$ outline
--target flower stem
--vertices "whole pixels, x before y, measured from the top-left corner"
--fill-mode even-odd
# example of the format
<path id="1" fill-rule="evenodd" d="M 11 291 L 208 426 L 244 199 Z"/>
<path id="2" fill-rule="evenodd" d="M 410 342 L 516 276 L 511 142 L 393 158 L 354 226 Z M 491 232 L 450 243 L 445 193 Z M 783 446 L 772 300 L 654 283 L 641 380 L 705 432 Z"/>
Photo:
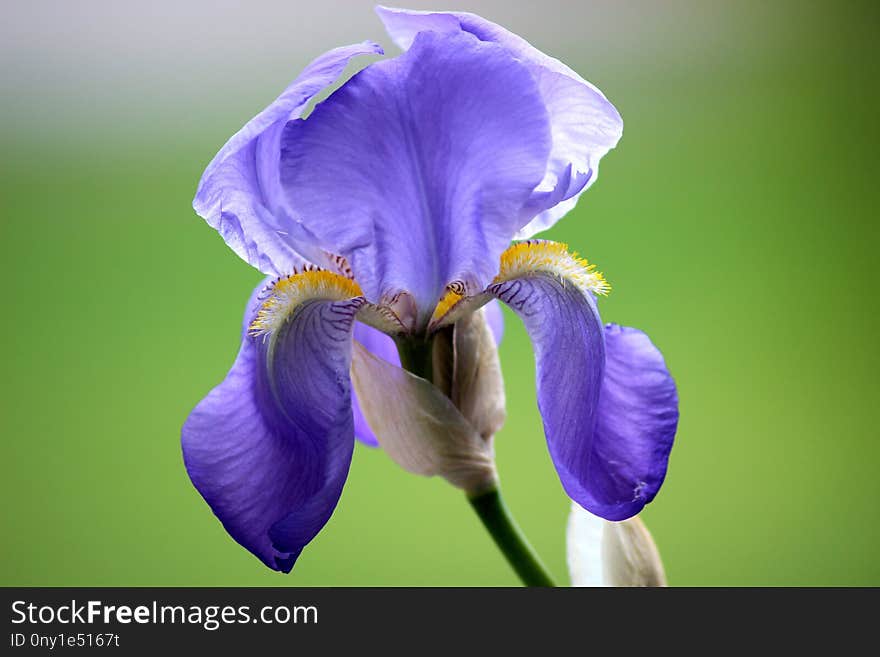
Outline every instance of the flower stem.
<path id="1" fill-rule="evenodd" d="M 400 338 L 396 340 L 396 344 L 403 369 L 413 373 L 429 381 L 433 380 L 433 365 L 432 361 L 433 337 L 425 340 Z"/>
<path id="2" fill-rule="evenodd" d="M 546 568 L 512 517 L 502 498 L 499 490 L 495 488 L 489 491 L 467 498 L 500 550 L 525 585 L 537 587 L 551 587 L 556 586 Z"/>

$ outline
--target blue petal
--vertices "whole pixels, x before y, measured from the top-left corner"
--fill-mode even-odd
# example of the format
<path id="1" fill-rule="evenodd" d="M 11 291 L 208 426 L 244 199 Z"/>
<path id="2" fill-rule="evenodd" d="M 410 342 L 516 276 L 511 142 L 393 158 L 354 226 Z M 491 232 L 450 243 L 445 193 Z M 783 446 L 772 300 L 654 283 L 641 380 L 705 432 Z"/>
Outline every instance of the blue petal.
<path id="1" fill-rule="evenodd" d="M 484 307 L 486 320 L 493 335 L 496 345 L 500 345 L 503 338 L 504 330 L 504 320 L 501 308 L 499 302 L 495 299 L 491 299 Z"/>
<path id="2" fill-rule="evenodd" d="M 677 389 L 660 352 L 645 334 L 637 329 L 610 324 L 605 329 L 606 361 L 598 409 L 598 417 L 594 441 L 594 454 L 589 473 L 592 502 L 586 508 L 610 520 L 619 520 L 635 515 L 655 497 L 664 480 L 679 417 Z"/>
<path id="3" fill-rule="evenodd" d="M 195 407 L 182 428 L 182 444 L 184 459 L 191 480 L 234 539 L 274 569 L 289 572 L 302 549 L 327 522 L 337 503 L 350 466 L 354 437 L 350 395 L 351 330 L 360 301 L 356 299 L 345 302 L 316 301 L 303 304 L 277 335 L 268 339 L 244 337 L 237 358 L 225 380 Z"/>
<path id="4" fill-rule="evenodd" d="M 622 121 L 616 109 L 598 89 L 560 61 L 541 52 L 522 38 L 497 25 L 474 14 L 462 12 L 430 12 L 378 7 L 377 12 L 392 39 L 401 48 L 408 49 L 419 32 L 432 31 L 441 33 L 468 32 L 483 41 L 499 44 L 518 60 L 525 64 L 535 78 L 550 118 L 553 146 L 544 179 L 522 216 L 522 227 L 516 237 L 523 239 L 551 226 L 575 205 L 578 197 L 597 179 L 599 160 L 616 145 L 622 134 Z"/>
<path id="5" fill-rule="evenodd" d="M 232 137 L 209 164 L 200 181 L 193 205 L 197 213 L 219 232 L 230 247 L 241 257 L 264 273 L 272 275 L 288 274 L 305 261 L 320 261 L 321 254 L 314 243 L 314 239 L 293 220 L 280 189 L 279 176 L 280 138 L 284 125 L 291 119 L 298 118 L 313 96 L 336 80 L 353 57 L 366 54 L 382 54 L 382 49 L 374 43 L 366 43 L 335 49 L 314 60 L 280 96 Z"/>
<path id="6" fill-rule="evenodd" d="M 606 337 L 593 296 L 550 275 L 534 274 L 495 285 L 488 289 L 522 317 L 535 348 L 538 403 L 551 456 L 567 494 L 590 512 L 610 520 L 622 520 L 635 514 L 653 498 L 662 483 L 677 421 L 677 401 L 674 384 L 659 353 L 641 332 L 611 326 Z"/>
<path id="7" fill-rule="evenodd" d="M 544 174 L 551 143 L 547 115 L 531 74 L 499 46 L 481 42 L 470 34 L 441 35 L 424 32 L 403 56 L 373 64 L 355 76 L 304 120 L 289 123 L 282 137 L 282 183 L 305 228 L 319 238 L 326 249 L 346 256 L 367 297 L 373 302 L 405 290 L 414 297 L 421 324 L 425 324 L 448 283 L 460 279 L 477 291 L 483 289 L 497 273 L 499 257 L 518 227 L 520 212 Z"/>

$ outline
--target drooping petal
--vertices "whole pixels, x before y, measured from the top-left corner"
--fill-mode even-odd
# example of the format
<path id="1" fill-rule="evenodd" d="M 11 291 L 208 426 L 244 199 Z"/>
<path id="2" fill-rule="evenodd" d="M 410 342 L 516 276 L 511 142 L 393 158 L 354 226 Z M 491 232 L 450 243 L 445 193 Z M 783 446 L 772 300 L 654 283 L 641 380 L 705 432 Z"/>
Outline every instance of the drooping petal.
<path id="1" fill-rule="evenodd" d="M 395 344 L 392 338 L 378 330 L 359 322 L 355 324 L 354 338 L 372 353 L 395 366 L 400 367 L 399 355 Z M 355 390 L 352 388 L 352 404 L 354 416 L 355 432 L 356 437 L 363 443 L 372 447 L 378 446 L 379 444 L 362 411 Z"/>
<path id="2" fill-rule="evenodd" d="M 588 492 L 590 467 L 594 446 L 599 392 L 604 370 L 605 351 L 601 321 L 593 297 L 547 274 L 538 273 L 495 284 L 488 289 L 499 299 L 507 304 L 523 320 L 535 350 L 538 403 L 550 452 L 563 486 L 570 497 L 586 505 L 593 500 Z"/>
<path id="3" fill-rule="evenodd" d="M 666 576 L 659 553 L 652 537 L 640 517 L 636 516 L 622 522 L 611 522 L 591 514 L 573 501 L 567 527 L 567 557 L 572 587 L 612 586 L 617 587 L 651 587 L 666 586 Z"/>
<path id="4" fill-rule="evenodd" d="M 430 382 L 375 356 L 356 342 L 352 364 L 352 380 L 358 392 L 364 414 L 373 428 L 380 445 L 397 464 L 412 473 L 427 476 L 439 475 L 470 494 L 484 492 L 495 485 L 496 479 L 491 443 L 483 438 L 446 396 Z"/>
<path id="5" fill-rule="evenodd" d="M 357 75 L 317 107 L 307 119 L 289 123 L 282 137 L 282 183 L 292 206 L 303 219 L 303 226 L 320 239 L 327 249 L 345 256 L 371 302 L 404 290 L 412 294 L 423 326 L 448 283 L 460 279 L 477 290 L 487 285 L 497 271 L 498 257 L 519 227 L 519 213 L 544 175 L 550 147 L 549 123 L 537 85 L 528 70 L 502 48 L 464 33 L 446 35 L 423 33 L 408 52 L 395 59 L 375 63 Z"/>
<path id="6" fill-rule="evenodd" d="M 378 447 L 379 443 L 368 423 L 364 415 L 355 391 L 353 388 L 351 392 L 352 398 L 352 406 L 355 434 L 356 438 L 364 444 L 370 447 Z"/>
<path id="7" fill-rule="evenodd" d="M 355 326 L 354 331 L 354 338 L 372 353 L 393 365 L 400 366 L 400 359 L 396 344 L 392 338 L 388 335 L 379 330 L 358 321 Z"/>
<path id="8" fill-rule="evenodd" d="M 560 61 L 541 52 L 524 39 L 489 21 L 471 13 L 417 11 L 379 7 L 377 12 L 392 39 L 402 49 L 410 48 L 418 32 L 431 31 L 442 33 L 469 32 L 483 41 L 499 44 L 528 67 L 538 85 L 550 118 L 553 141 L 553 148 L 542 183 L 535 193 L 522 216 L 523 222 L 516 238 L 523 239 L 549 227 L 575 205 L 580 194 L 597 179 L 599 161 L 619 140 L 622 134 L 622 120 L 616 109 L 598 89 Z"/>
<path id="9" fill-rule="evenodd" d="M 502 280 L 488 290 L 510 306 L 523 320 L 535 347 L 538 402 L 551 455 L 567 494 L 591 512 L 610 520 L 622 520 L 638 513 L 655 496 L 663 480 L 677 424 L 678 413 L 675 386 L 659 352 L 642 332 L 610 325 L 605 333 L 592 292 L 606 285 L 602 276 L 552 242 L 537 242 L 516 244 L 502 256 Z"/>
<path id="10" fill-rule="evenodd" d="M 491 299 L 484 307 L 483 305 L 486 320 L 494 338 L 496 345 L 500 345 L 502 341 L 504 333 L 504 320 L 501 308 L 497 299 Z"/>
<path id="11" fill-rule="evenodd" d="M 606 361 L 599 402 L 594 447 L 595 454 L 589 470 L 593 501 L 591 510 L 612 520 L 627 517 L 638 512 L 655 497 L 664 480 L 679 418 L 677 390 L 662 355 L 645 333 L 633 328 L 609 324 L 605 328 Z"/>
<path id="12" fill-rule="evenodd" d="M 225 380 L 195 407 L 182 428 L 182 445 L 185 464 L 192 481 L 232 537 L 271 568 L 289 572 L 302 549 L 326 523 L 336 505 L 349 469 L 354 441 L 350 394 L 351 329 L 362 298 L 337 301 L 324 300 L 301 303 L 278 331 L 270 336 L 244 337 L 237 359 Z"/>
<path id="13" fill-rule="evenodd" d="M 286 121 L 298 118 L 311 99 L 338 78 L 353 57 L 368 54 L 382 54 L 381 47 L 373 43 L 364 43 L 335 49 L 314 60 L 277 99 L 236 133 L 216 155 L 203 174 L 193 204 L 196 212 L 221 234 L 229 246 L 242 258 L 263 272 L 272 275 L 289 274 L 306 260 L 321 264 L 322 253 L 315 248 L 315 240 L 292 218 L 280 188 L 279 178 L 280 136 Z"/>

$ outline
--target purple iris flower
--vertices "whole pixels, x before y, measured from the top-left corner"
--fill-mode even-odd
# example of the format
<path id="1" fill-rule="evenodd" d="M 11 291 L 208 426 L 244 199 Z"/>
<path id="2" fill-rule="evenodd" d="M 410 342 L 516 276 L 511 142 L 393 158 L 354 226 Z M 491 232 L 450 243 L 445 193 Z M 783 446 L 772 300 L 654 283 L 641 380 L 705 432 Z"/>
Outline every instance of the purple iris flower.
<path id="1" fill-rule="evenodd" d="M 613 521 L 632 517 L 654 498 L 663 480 L 678 418 L 677 392 L 660 353 L 642 331 L 601 323 L 594 296 L 609 289 L 600 273 L 557 243 L 525 239 L 556 223 L 597 178 L 599 159 L 615 146 L 623 131 L 619 113 L 601 92 L 566 66 L 498 26 L 472 14 L 377 9 L 402 55 L 369 64 L 303 118 L 312 98 L 336 80 L 354 56 L 384 54 L 378 45 L 367 42 L 330 51 L 312 62 L 278 98 L 229 140 L 209 165 L 199 185 L 193 206 L 237 254 L 268 276 L 246 305 L 240 350 L 227 378 L 192 410 L 182 430 L 183 457 L 191 479 L 233 538 L 273 569 L 289 571 L 303 548 L 330 519 L 347 476 L 356 436 L 370 445 L 377 441 L 353 393 L 351 381 L 353 338 L 392 367 L 401 365 L 397 350 L 415 352 L 434 336 L 480 311 L 498 336 L 501 319 L 496 299 L 506 303 L 524 322 L 536 350 L 538 403 L 550 452 L 567 495 L 594 514 Z M 385 392 L 368 388 L 371 399 Z"/>

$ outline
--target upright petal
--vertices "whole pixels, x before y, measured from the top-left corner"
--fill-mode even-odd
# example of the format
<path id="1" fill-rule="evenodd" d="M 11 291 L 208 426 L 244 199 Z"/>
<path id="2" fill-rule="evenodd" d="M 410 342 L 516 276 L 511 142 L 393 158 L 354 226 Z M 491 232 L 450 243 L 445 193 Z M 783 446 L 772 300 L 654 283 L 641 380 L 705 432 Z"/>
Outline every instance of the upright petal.
<path id="1" fill-rule="evenodd" d="M 314 239 L 293 220 L 280 189 L 279 177 L 280 135 L 287 121 L 298 118 L 313 96 L 336 80 L 353 57 L 366 54 L 381 54 L 382 50 L 376 43 L 364 43 L 335 49 L 314 60 L 275 101 L 249 122 L 227 142 L 208 166 L 201 179 L 193 204 L 196 212 L 221 233 L 225 241 L 238 255 L 263 272 L 271 275 L 288 274 L 305 261 L 321 263 L 322 253 L 315 248 Z"/>
<path id="2" fill-rule="evenodd" d="M 677 424 L 677 398 L 674 384 L 660 354 L 643 333 L 610 325 L 605 333 L 591 289 L 600 291 L 607 285 L 602 277 L 581 260 L 565 252 L 561 245 L 545 242 L 515 244 L 503 257 L 501 279 L 488 290 L 510 306 L 523 320 L 535 347 L 538 402 L 551 455 L 567 494 L 587 510 L 609 520 L 622 520 L 638 513 L 655 496 L 663 480 Z"/>
<path id="3" fill-rule="evenodd" d="M 182 445 L 185 464 L 192 481 L 233 538 L 273 569 L 289 572 L 304 546 L 318 533 L 333 512 L 349 470 L 354 441 L 350 394 L 351 331 L 361 298 L 342 300 L 312 300 L 299 305 L 280 329 L 270 336 L 244 337 L 239 354 L 226 379 L 195 407 L 182 428 Z"/>
<path id="4" fill-rule="evenodd" d="M 519 213 L 544 175 L 551 142 L 546 112 L 533 77 L 502 48 L 463 33 L 447 35 L 423 33 L 404 56 L 374 64 L 358 74 L 316 108 L 307 119 L 289 123 L 282 137 L 282 182 L 291 205 L 303 219 L 303 226 L 320 239 L 326 249 L 346 256 L 367 297 L 374 301 L 406 290 L 414 297 L 421 325 L 425 323 L 448 283 L 457 279 L 476 290 L 485 286 L 497 272 L 498 257 L 519 227 Z"/>
<path id="5" fill-rule="evenodd" d="M 560 61 L 541 52 L 525 40 L 500 26 L 471 13 L 417 11 L 379 7 L 377 12 L 392 39 L 400 48 L 409 49 L 419 31 L 431 31 L 443 33 L 468 32 L 483 41 L 499 44 L 529 68 L 537 83 L 550 118 L 553 146 L 543 181 L 523 213 L 521 228 L 516 237 L 523 239 L 549 227 L 574 206 L 580 194 L 597 179 L 599 161 L 619 140 L 622 134 L 622 120 L 616 109 L 598 89 Z"/>

